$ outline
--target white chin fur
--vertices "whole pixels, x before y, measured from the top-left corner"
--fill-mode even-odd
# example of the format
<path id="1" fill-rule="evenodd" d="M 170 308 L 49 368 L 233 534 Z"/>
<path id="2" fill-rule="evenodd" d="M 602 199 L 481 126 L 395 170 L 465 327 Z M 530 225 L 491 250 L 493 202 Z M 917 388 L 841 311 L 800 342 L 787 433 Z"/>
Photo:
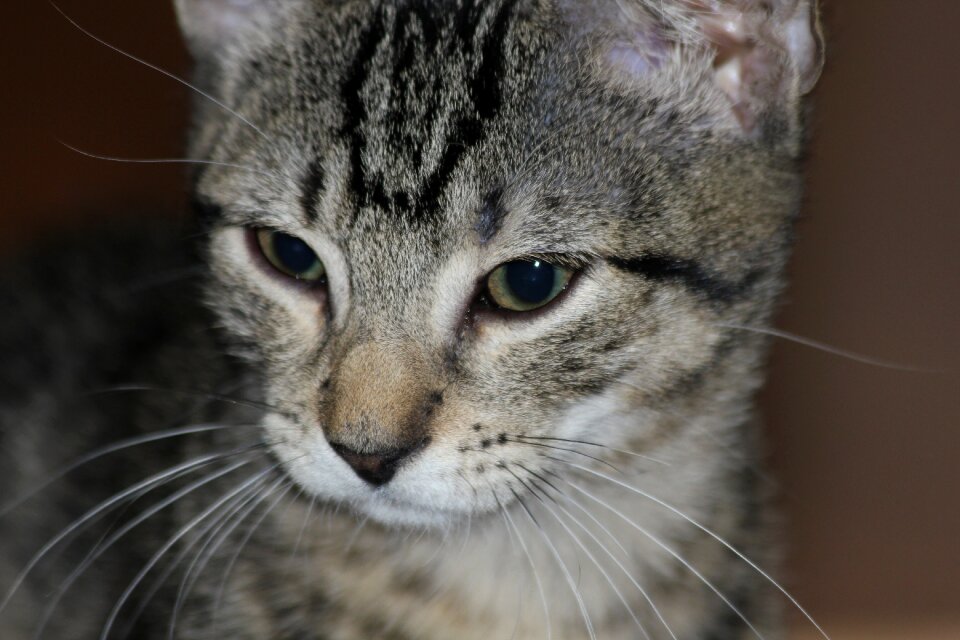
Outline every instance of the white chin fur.
<path id="1" fill-rule="evenodd" d="M 348 506 L 365 517 L 389 526 L 421 528 L 446 528 L 475 515 L 492 509 L 492 505 L 478 505 L 472 493 L 458 477 L 452 456 L 446 456 L 437 448 L 425 452 L 399 469 L 395 478 L 382 487 L 373 487 L 359 478 L 332 449 L 321 432 L 304 432 L 281 416 L 269 415 L 264 421 L 268 434 L 281 437 L 283 441 L 272 448 L 292 478 L 310 494 L 324 500 Z"/>
<path id="2" fill-rule="evenodd" d="M 392 480 L 384 486 L 374 487 L 359 478 L 340 456 L 333 451 L 321 430 L 304 430 L 279 415 L 268 415 L 263 422 L 269 438 L 279 440 L 273 449 L 290 475 L 307 493 L 325 501 L 349 507 L 361 517 L 389 526 L 408 528 L 449 528 L 470 519 L 499 513 L 500 505 L 512 502 L 509 490 L 496 497 L 489 491 L 475 491 L 463 476 L 462 457 L 453 444 L 435 440 L 431 446 L 402 466 Z M 625 434 L 637 435 L 637 426 L 645 422 L 641 411 L 623 412 L 616 391 L 609 391 L 576 404 L 560 417 L 553 432 L 557 437 L 575 439 L 584 438 L 613 447 L 623 447 Z"/>

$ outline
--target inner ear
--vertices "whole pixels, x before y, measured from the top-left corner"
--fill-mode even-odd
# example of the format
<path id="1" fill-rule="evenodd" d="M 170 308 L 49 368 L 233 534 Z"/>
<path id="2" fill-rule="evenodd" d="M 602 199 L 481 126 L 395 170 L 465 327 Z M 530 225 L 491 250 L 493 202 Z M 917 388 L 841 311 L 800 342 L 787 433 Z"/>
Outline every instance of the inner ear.
<path id="1" fill-rule="evenodd" d="M 687 3 L 694 7 L 696 28 L 714 52 L 715 82 L 731 101 L 734 113 L 744 130 L 752 130 L 759 114 L 771 104 L 794 100 L 811 90 L 819 77 L 823 64 L 823 46 L 816 0 L 691 0 Z"/>
<path id="2" fill-rule="evenodd" d="M 759 116 L 773 105 L 791 104 L 814 86 L 822 68 L 823 50 L 816 0 L 557 0 L 561 10 L 577 32 L 594 36 L 602 42 L 607 60 L 620 72 L 635 76 L 650 75 L 667 62 L 679 47 L 704 52 L 712 61 L 716 86 L 730 99 L 732 111 L 744 131 L 753 131 Z"/>

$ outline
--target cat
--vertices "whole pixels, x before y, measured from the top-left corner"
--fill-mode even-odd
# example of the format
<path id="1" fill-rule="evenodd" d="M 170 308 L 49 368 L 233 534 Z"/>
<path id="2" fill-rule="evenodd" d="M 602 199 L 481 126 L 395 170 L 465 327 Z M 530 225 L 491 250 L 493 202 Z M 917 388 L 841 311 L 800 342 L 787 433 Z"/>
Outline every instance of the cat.
<path id="1" fill-rule="evenodd" d="M 0 434 L 1 467 L 0 636 L 4 638 L 475 639 L 663 638 L 709 640 L 782 637 L 783 604 L 800 607 L 773 578 L 778 553 L 752 398 L 761 384 L 768 323 L 779 293 L 802 188 L 804 100 L 821 71 L 823 48 L 815 0 L 176 0 L 177 13 L 195 62 L 195 114 L 189 147 L 197 215 L 191 234 L 147 222 L 86 232 L 86 241 L 55 245 L 5 267 L 1 285 Z M 200 266 L 202 283 L 177 279 Z"/>

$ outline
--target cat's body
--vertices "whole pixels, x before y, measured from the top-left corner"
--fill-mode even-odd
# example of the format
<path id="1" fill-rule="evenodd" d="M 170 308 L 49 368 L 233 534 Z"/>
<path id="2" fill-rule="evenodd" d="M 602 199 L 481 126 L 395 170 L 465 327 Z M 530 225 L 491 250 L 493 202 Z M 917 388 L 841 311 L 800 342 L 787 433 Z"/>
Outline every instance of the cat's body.
<path id="1" fill-rule="evenodd" d="M 777 636 L 780 594 L 758 570 L 775 564 L 750 401 L 761 380 L 764 338 L 736 326 L 764 327 L 775 302 L 799 193 L 800 95 L 819 69 L 814 8 L 807 3 L 595 2 L 240 3 L 182 0 L 182 19 L 201 68 L 194 156 L 214 162 L 196 172 L 197 198 L 205 215 L 205 291 L 163 279 L 161 266 L 183 241 L 129 240 L 124 252 L 94 249 L 62 280 L 32 283 L 23 268 L 5 280 L 4 340 L 2 434 L 4 504 L 48 479 L 52 467 L 102 445 L 186 425 L 239 425 L 172 437 L 112 452 L 5 514 L 0 582 L 14 586 L 32 554 L 88 508 L 103 518 L 65 553 L 45 556 L 0 613 L 1 637 L 30 637 L 59 588 L 98 541 L 112 543 L 52 608 L 46 637 L 96 638 L 116 607 L 115 638 L 135 613 L 134 637 L 335 639 L 652 638 L 719 640 Z M 228 453 L 103 515 L 94 505 L 156 473 Z M 124 535 L 116 535 L 156 504 L 158 513 Z M 554 278 L 541 292 L 533 266 Z M 125 600 L 125 586 L 153 567 Z M 116 270 L 137 255 L 143 269 Z"/>

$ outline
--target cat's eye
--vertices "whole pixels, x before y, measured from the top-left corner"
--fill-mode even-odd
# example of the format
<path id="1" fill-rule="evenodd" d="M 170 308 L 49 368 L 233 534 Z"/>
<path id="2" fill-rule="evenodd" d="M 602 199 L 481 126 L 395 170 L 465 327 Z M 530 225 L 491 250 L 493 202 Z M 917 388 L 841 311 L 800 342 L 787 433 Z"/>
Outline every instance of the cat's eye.
<path id="1" fill-rule="evenodd" d="M 256 234 L 256 239 L 261 251 L 268 262 L 276 269 L 287 276 L 309 283 L 321 282 L 326 273 L 324 264 L 306 242 L 294 236 L 278 231 L 267 229 L 257 229 Z"/>
<path id="2" fill-rule="evenodd" d="M 555 299 L 569 284 L 574 272 L 570 269 L 538 259 L 512 261 L 499 266 L 489 275 L 486 283 L 489 301 L 499 308 L 511 311 L 531 311 L 546 305 Z"/>

